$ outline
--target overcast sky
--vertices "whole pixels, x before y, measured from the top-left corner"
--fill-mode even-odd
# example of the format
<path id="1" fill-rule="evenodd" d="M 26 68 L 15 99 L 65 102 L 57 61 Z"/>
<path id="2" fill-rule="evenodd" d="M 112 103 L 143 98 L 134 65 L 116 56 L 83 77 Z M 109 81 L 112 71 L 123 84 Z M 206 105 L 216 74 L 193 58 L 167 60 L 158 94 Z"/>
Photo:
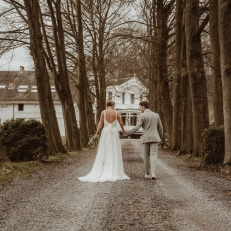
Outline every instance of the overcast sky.
<path id="1" fill-rule="evenodd" d="M 33 66 L 33 64 L 32 59 L 30 55 L 27 47 L 21 47 L 7 53 L 1 57 L 0 58 L 0 71 L 15 71 L 20 70 L 20 66 L 24 66 L 25 70 L 32 70 Z"/>

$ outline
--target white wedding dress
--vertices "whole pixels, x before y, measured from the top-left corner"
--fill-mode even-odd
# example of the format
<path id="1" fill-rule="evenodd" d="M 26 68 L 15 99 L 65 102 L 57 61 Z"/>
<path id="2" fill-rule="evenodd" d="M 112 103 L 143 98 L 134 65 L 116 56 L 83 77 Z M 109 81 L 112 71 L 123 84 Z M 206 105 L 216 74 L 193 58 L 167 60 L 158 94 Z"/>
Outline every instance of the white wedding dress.
<path id="1" fill-rule="evenodd" d="M 116 115 L 116 120 L 111 123 L 107 122 L 106 117 L 105 110 L 104 112 L 104 127 L 102 131 L 99 143 L 97 154 L 91 172 L 87 175 L 83 177 L 78 177 L 79 181 L 90 182 L 96 182 L 115 181 L 119 180 L 130 179 L 124 172 L 122 157 L 121 145 L 117 128 L 117 112 Z"/>

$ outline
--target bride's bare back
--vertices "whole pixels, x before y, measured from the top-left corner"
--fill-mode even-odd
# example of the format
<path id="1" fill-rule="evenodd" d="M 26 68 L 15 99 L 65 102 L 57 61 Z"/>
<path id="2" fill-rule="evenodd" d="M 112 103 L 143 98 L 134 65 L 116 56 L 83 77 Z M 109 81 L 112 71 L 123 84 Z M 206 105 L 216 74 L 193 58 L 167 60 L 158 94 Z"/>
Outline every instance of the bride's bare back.
<path id="1" fill-rule="evenodd" d="M 110 123 L 114 122 L 117 118 L 116 119 L 117 115 L 117 114 L 115 110 L 111 109 L 106 109 L 105 112 L 105 118 L 108 123 Z"/>
<path id="2" fill-rule="evenodd" d="M 120 123 L 120 126 L 122 130 L 122 132 L 126 132 L 124 130 L 123 122 L 122 122 L 120 114 L 118 113 L 113 109 L 107 109 L 104 111 L 102 111 L 99 123 L 98 123 L 96 135 L 94 136 L 97 136 L 98 132 L 99 132 L 103 125 L 104 117 L 104 113 L 105 111 L 106 118 L 105 118 L 108 123 L 113 123 L 117 118 L 119 125 Z"/>

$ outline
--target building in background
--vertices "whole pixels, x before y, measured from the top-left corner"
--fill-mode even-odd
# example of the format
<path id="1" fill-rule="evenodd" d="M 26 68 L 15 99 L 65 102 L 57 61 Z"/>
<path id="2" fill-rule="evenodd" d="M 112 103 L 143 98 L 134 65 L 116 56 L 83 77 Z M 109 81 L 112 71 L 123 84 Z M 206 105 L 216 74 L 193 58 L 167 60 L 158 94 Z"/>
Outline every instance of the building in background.
<path id="1" fill-rule="evenodd" d="M 125 127 L 125 131 L 126 129 L 130 129 L 133 127 L 137 125 L 140 113 L 139 107 L 139 103 L 140 101 L 147 100 L 147 88 L 135 77 L 131 78 L 128 78 L 111 81 L 107 83 L 107 100 L 111 100 L 115 101 L 115 108 L 121 115 L 122 120 Z M 133 135 L 131 136 L 140 136 L 140 135 L 142 131 L 140 130 Z M 118 130 L 121 130 L 119 126 L 118 124 Z"/>
<path id="2" fill-rule="evenodd" d="M 41 120 L 37 89 L 34 71 L 25 71 L 23 67 L 20 67 L 20 71 L 0 71 L 0 123 L 13 118 L 21 118 L 27 120 L 32 119 Z M 142 100 L 146 100 L 147 90 L 139 80 L 135 77 L 129 78 L 107 82 L 107 99 L 111 99 L 115 101 L 116 110 L 121 113 L 122 119 L 126 129 L 129 129 L 137 124 L 140 112 L 139 109 L 139 102 Z M 54 84 L 51 79 L 51 90 L 57 118 L 60 130 L 61 136 L 65 136 L 65 131 L 62 111 L 62 107 L 55 89 Z M 75 99 L 73 98 L 77 121 L 79 121 L 78 109 L 77 104 Z M 93 106 L 94 112 L 95 110 L 95 106 Z M 120 130 L 119 125 L 117 130 Z"/>

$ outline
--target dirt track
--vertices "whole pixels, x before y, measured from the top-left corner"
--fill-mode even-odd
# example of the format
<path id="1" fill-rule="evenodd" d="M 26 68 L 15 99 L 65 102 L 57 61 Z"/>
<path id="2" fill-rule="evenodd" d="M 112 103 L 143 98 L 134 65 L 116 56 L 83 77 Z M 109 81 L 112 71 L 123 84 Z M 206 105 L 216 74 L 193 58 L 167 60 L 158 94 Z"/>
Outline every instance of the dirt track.
<path id="1" fill-rule="evenodd" d="M 53 231 L 102 230 L 167 230 L 192 231 L 201 230 L 214 230 L 218 231 L 231 230 L 231 182 L 208 173 L 189 168 L 185 163 L 167 152 L 159 151 L 158 156 L 157 181 L 144 180 L 143 162 L 140 140 L 122 140 L 124 166 L 126 174 L 130 176 L 132 180 L 103 183 L 85 183 L 78 181 L 77 177 L 87 174 L 90 170 L 94 161 L 96 150 L 81 153 L 78 157 L 64 161 L 54 168 L 40 171 L 32 175 L 19 178 L 8 184 L 0 191 L 0 230 L 8 231 L 55 230 Z"/>

